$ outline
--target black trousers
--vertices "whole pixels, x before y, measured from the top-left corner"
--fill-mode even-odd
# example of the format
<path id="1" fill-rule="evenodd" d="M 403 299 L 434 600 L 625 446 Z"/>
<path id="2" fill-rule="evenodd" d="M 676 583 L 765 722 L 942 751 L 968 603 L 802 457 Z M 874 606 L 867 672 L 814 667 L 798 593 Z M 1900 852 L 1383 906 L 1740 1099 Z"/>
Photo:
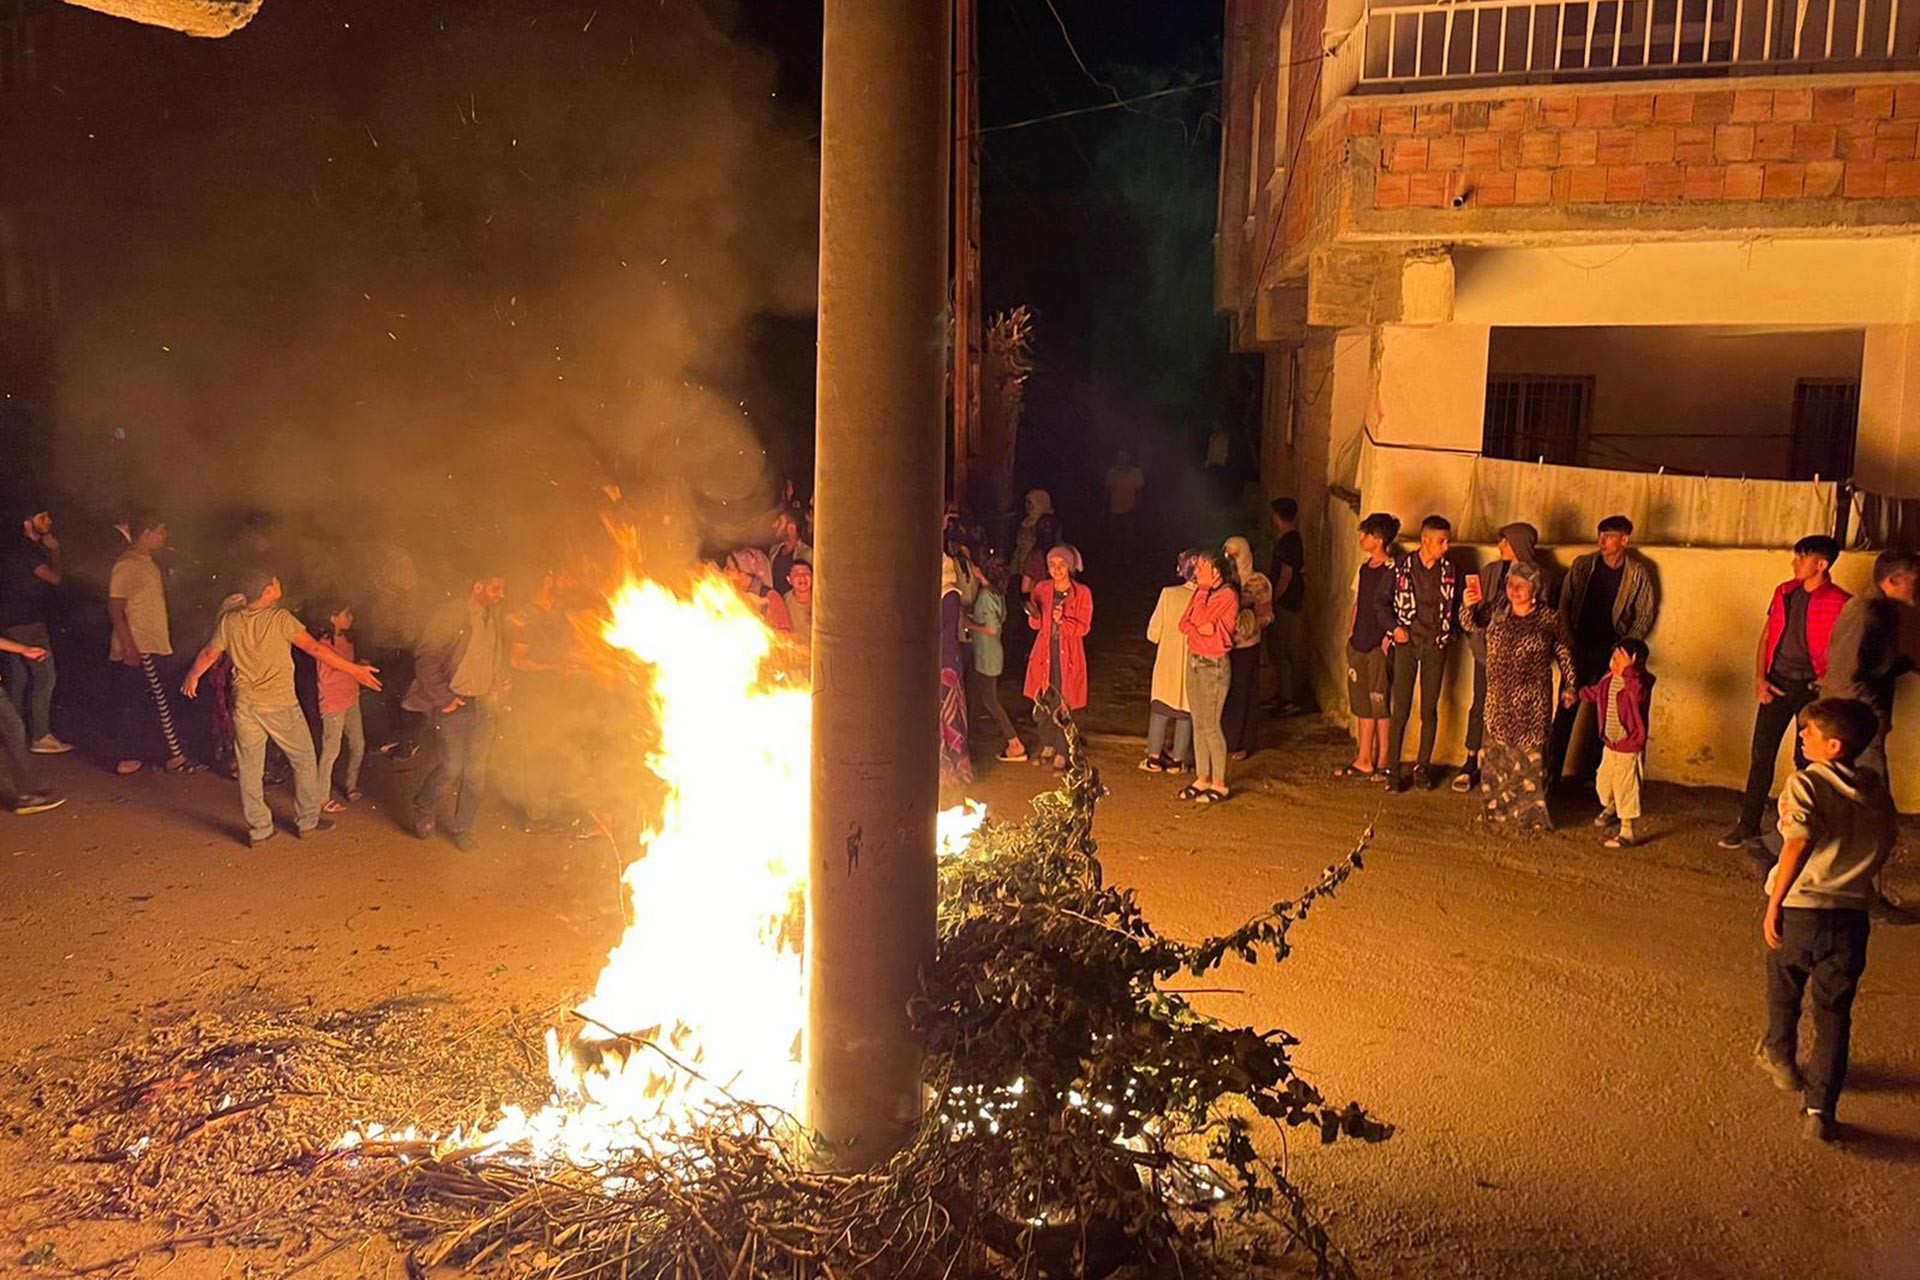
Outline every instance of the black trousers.
<path id="1" fill-rule="evenodd" d="M 1222 715 L 1222 726 L 1229 753 L 1245 751 L 1250 754 L 1257 749 L 1260 713 L 1259 696 L 1259 645 L 1231 649 L 1229 655 L 1229 689 Z"/>
<path id="2" fill-rule="evenodd" d="M 1832 1114 L 1843 1087 L 1848 1064 L 1852 1005 L 1866 964 L 1870 920 L 1866 911 L 1785 907 L 1782 912 L 1782 947 L 1768 952 L 1767 991 L 1769 1018 L 1764 1048 L 1776 1061 L 1795 1062 L 1803 996 L 1811 991 L 1815 1040 L 1811 1057 L 1803 1066 L 1805 1108 Z"/>
<path id="3" fill-rule="evenodd" d="M 1751 749 L 1749 773 L 1743 795 L 1739 821 L 1740 830 L 1750 835 L 1758 835 L 1775 773 L 1779 746 L 1783 735 L 1794 730 L 1799 712 L 1817 698 L 1817 690 L 1811 682 L 1791 682 L 1775 678 L 1773 684 L 1784 691 L 1770 702 L 1757 704 Z M 1795 731 L 1794 756 L 1796 767 L 1805 768 L 1806 762 Z"/>
<path id="4" fill-rule="evenodd" d="M 1484 743 L 1485 723 L 1485 705 L 1487 693 L 1487 673 L 1485 661 L 1476 654 L 1472 660 L 1473 678 L 1473 691 L 1468 720 L 1465 747 L 1469 756 L 1477 757 Z"/>
<path id="5" fill-rule="evenodd" d="M 1445 670 L 1446 650 L 1435 643 L 1416 640 L 1393 648 L 1392 692 L 1387 761 L 1389 769 L 1397 779 L 1402 769 L 1402 756 L 1408 722 L 1412 711 L 1416 678 L 1420 692 L 1421 724 L 1417 763 L 1422 768 L 1430 766 L 1437 733 L 1437 719 Z"/>

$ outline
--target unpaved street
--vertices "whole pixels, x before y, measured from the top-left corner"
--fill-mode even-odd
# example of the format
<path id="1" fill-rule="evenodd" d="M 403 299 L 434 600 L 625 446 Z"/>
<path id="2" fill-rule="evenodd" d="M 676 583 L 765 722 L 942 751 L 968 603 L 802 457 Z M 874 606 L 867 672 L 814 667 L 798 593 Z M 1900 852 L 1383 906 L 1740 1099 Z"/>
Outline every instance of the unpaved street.
<path id="1" fill-rule="evenodd" d="M 1294 1152 L 1294 1166 L 1365 1275 L 1385 1276 L 1914 1276 L 1920 1249 L 1920 929 L 1877 928 L 1856 1017 L 1854 1068 L 1842 1114 L 1853 1133 L 1843 1149 L 1818 1149 L 1800 1139 L 1791 1100 L 1775 1092 L 1748 1061 L 1762 1011 L 1758 889 L 1742 859 L 1711 847 L 1730 797 L 1653 787 L 1649 846 L 1623 855 L 1602 850 L 1571 803 L 1564 832 L 1544 841 L 1488 839 L 1467 824 L 1468 802 L 1444 792 L 1398 798 L 1325 777 L 1341 746 L 1329 730 L 1295 719 L 1246 768 L 1235 800 L 1206 812 L 1173 803 L 1169 780 L 1133 770 L 1136 746 L 1103 738 L 1094 750 L 1113 792 L 1100 813 L 1101 851 L 1112 877 L 1136 886 L 1161 929 L 1186 936 L 1224 928 L 1305 884 L 1379 812 L 1373 856 L 1347 891 L 1295 933 L 1299 953 L 1281 968 L 1226 968 L 1205 1002 L 1223 1017 L 1294 1031 L 1303 1068 L 1338 1102 L 1355 1096 L 1400 1128 L 1389 1143 Z M 403 992 L 450 995 L 455 1015 L 475 1023 L 509 1007 L 539 1010 L 588 987 L 619 926 L 610 851 L 493 831 L 474 856 L 405 836 L 379 807 L 353 810 L 323 843 L 282 839 L 256 854 L 236 844 L 233 786 L 214 777 L 113 779 L 69 758 L 54 767 L 74 802 L 49 816 L 0 822 L 0 1058 L 115 1038 L 204 1000 L 344 1007 Z M 65 1260 L 139 1236 L 122 1228 L 69 1227 L 51 1236 L 25 1203 L 8 1213 L 0 1273 L 23 1274 L 26 1245 L 54 1237 Z M 1030 766 L 988 766 L 976 789 L 999 810 L 1015 810 L 1043 783 Z M 34 1150 L 0 1137 L 2 1185 L 28 1188 L 42 1169 Z M 307 1275 L 385 1274 L 392 1257 L 375 1248 L 337 1255 Z M 404 794 L 410 776 L 377 767 L 369 787 L 382 805 Z M 219 1275 L 229 1255 L 182 1255 L 171 1275 Z M 1900 866 L 1893 890 L 1920 898 L 1920 877 Z"/>

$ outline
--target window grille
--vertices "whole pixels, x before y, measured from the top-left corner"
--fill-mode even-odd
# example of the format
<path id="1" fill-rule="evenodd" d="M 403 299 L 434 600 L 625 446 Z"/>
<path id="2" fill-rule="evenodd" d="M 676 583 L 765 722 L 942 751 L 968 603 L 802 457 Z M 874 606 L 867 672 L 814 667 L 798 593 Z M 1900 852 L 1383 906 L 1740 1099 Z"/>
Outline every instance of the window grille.
<path id="1" fill-rule="evenodd" d="M 1484 456 L 1531 462 L 1539 460 L 1561 465 L 1584 465 L 1594 380 L 1587 376 L 1504 374 L 1489 378 L 1485 408 L 1483 450 Z"/>

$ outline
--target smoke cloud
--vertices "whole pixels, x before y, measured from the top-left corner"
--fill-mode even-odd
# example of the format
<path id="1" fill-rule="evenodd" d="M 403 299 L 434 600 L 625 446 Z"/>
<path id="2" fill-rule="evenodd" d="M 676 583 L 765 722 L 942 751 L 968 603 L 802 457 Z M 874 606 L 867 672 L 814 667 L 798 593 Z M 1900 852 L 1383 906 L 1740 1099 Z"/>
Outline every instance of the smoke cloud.
<path id="1" fill-rule="evenodd" d="M 749 334 L 756 317 L 812 310 L 817 183 L 812 124 L 781 102 L 772 57 L 729 36 L 725 9 L 678 0 L 632 5 L 493 0 L 464 4 L 271 0 L 248 30 L 215 46 L 83 17 L 59 89 L 76 107 L 66 144 L 83 183 L 63 244 L 57 463 L 60 488 L 163 510 L 176 530 L 252 512 L 256 527 L 303 531 L 316 556 L 342 539 L 399 543 L 451 571 L 500 554 L 522 569 L 595 536 L 606 483 L 620 484 L 646 538 L 686 552 L 754 529 L 771 495 L 749 384 Z M 278 556 L 298 541 L 291 533 L 272 539 Z"/>

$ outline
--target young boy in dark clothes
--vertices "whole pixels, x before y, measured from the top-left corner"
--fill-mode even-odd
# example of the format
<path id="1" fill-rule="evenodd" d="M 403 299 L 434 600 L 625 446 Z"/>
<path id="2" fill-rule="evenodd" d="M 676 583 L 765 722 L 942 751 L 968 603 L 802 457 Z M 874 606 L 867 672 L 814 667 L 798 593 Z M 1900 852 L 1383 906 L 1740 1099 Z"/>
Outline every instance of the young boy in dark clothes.
<path id="1" fill-rule="evenodd" d="M 1825 1142 L 1835 1139 L 1835 1110 L 1847 1069 L 1852 1005 L 1866 962 L 1870 909 L 1878 898 L 1876 878 L 1895 840 L 1894 808 L 1881 775 L 1854 763 L 1879 732 L 1879 718 L 1868 704 L 1852 699 L 1821 699 L 1800 714 L 1800 743 L 1808 764 L 1793 774 L 1778 799 L 1779 859 L 1766 880 L 1768 900 L 1762 929 L 1767 946 L 1768 1028 L 1757 1050 L 1759 1062 L 1782 1091 L 1803 1091 L 1806 1136 Z M 1802 997 L 1811 988 L 1815 1044 L 1803 1073 L 1796 1058 Z"/>
<path id="2" fill-rule="evenodd" d="M 1353 762 L 1334 771 L 1336 777 L 1360 777 L 1380 781 L 1387 780 L 1387 747 L 1391 685 L 1390 649 L 1392 628 L 1396 625 L 1393 603 L 1395 565 L 1391 553 L 1401 525 L 1397 517 L 1378 511 L 1367 516 L 1359 526 L 1358 543 L 1366 558 L 1356 573 L 1354 611 L 1347 647 L 1347 675 L 1350 711 L 1356 722 L 1357 755 Z"/>

